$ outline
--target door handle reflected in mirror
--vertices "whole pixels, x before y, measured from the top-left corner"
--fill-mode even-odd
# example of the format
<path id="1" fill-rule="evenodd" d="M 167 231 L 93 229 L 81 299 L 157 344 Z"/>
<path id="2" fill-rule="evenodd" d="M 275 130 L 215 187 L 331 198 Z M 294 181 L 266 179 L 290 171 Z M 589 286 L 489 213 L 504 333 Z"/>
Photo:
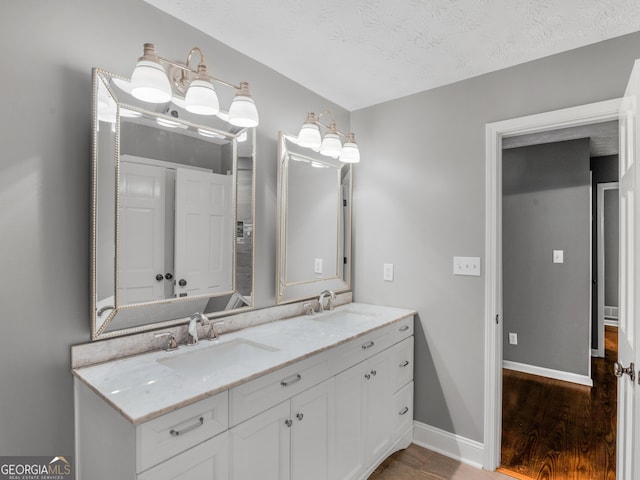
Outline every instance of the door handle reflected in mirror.
<path id="1" fill-rule="evenodd" d="M 162 281 L 164 278 L 165 277 L 161 274 L 157 274 L 156 277 L 155 277 L 157 281 Z"/>
<path id="2" fill-rule="evenodd" d="M 183 287 L 187 285 L 187 281 L 184 279 L 180 279 L 178 283 L 179 285 L 179 286 Z"/>
<path id="3" fill-rule="evenodd" d="M 174 276 L 170 273 L 166 273 L 165 275 L 165 279 L 167 280 L 171 280 L 173 277 Z"/>
<path id="4" fill-rule="evenodd" d="M 635 381 L 635 369 L 634 362 L 630 363 L 629 367 L 624 367 L 620 362 L 616 361 L 614 364 L 614 375 L 619 378 L 623 376 L 624 374 L 628 374 L 632 381 Z"/>

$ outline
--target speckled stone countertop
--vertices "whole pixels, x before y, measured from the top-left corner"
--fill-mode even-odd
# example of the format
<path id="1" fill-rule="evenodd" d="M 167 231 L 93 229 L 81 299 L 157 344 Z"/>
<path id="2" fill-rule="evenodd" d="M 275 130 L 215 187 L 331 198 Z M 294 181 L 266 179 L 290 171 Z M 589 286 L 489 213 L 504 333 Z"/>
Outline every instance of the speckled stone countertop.
<path id="1" fill-rule="evenodd" d="M 329 312 L 307 316 L 300 316 L 268 323 L 223 334 L 217 343 L 202 339 L 198 345 L 190 347 L 182 346 L 176 351 L 167 352 L 160 350 L 86 367 L 73 369 L 73 374 L 133 424 L 138 424 L 231 388 L 328 349 L 415 314 L 413 310 L 356 303 L 349 303 Z M 273 351 L 254 359 L 249 355 L 241 361 L 224 364 L 213 362 L 205 375 L 192 374 L 188 375 L 165 365 L 167 359 L 205 349 L 216 348 L 239 339 L 270 347 Z M 338 320 L 337 315 L 345 315 L 344 319 Z"/>

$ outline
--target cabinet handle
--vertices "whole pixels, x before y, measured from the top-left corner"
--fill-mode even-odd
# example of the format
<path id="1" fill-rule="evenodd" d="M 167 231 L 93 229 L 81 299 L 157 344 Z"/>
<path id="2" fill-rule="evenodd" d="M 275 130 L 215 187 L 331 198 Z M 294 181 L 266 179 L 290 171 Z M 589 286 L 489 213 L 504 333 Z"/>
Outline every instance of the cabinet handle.
<path id="1" fill-rule="evenodd" d="M 370 348 L 374 346 L 376 344 L 372 341 L 369 341 L 361 346 L 362 349 L 365 350 Z"/>
<path id="2" fill-rule="evenodd" d="M 302 379 L 300 378 L 302 378 L 300 374 L 297 374 L 290 377 L 284 379 L 280 382 L 281 386 L 286 387 L 296 383 Z"/>
<path id="3" fill-rule="evenodd" d="M 409 410 L 409 408 L 405 406 L 399 413 L 399 415 L 405 415 Z"/>
<path id="4" fill-rule="evenodd" d="M 400 333 L 401 332 L 404 332 L 408 330 L 409 328 L 409 326 L 407 325 L 405 325 L 399 328 Z"/>
<path id="5" fill-rule="evenodd" d="M 399 367 L 405 367 L 409 365 L 409 361 L 407 360 L 406 360 L 400 364 Z"/>
<path id="6" fill-rule="evenodd" d="M 286 421 L 284 422 L 287 427 L 291 427 L 293 422 L 292 421 L 291 419 L 286 419 L 288 420 L 284 420 Z"/>
<path id="7" fill-rule="evenodd" d="M 304 416 L 303 413 L 298 413 L 297 412 L 296 417 L 299 421 L 302 421 Z"/>
<path id="8" fill-rule="evenodd" d="M 374 376 L 378 373 L 377 372 L 376 370 L 371 370 L 371 375 Z"/>
<path id="9" fill-rule="evenodd" d="M 196 423 L 192 425 L 181 430 L 177 430 L 171 429 L 169 433 L 173 436 L 177 436 L 185 434 L 193 430 L 202 426 L 204 422 L 204 418 L 200 416 L 199 421 L 199 423 Z"/>
<path id="10" fill-rule="evenodd" d="M 368 380 L 371 378 L 371 375 L 368 373 L 363 376 Z"/>

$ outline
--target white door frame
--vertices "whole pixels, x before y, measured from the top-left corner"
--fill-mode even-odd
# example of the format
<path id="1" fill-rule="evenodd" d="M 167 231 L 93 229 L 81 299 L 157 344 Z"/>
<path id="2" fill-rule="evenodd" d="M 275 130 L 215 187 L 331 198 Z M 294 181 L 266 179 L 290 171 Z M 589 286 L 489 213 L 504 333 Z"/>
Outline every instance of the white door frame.
<path id="1" fill-rule="evenodd" d="M 486 125 L 485 182 L 485 266 L 485 360 L 484 423 L 484 469 L 494 470 L 500 465 L 501 445 L 502 399 L 503 326 L 502 321 L 502 210 L 502 139 L 507 137 L 617 120 L 621 99 L 615 99 L 492 123 Z"/>

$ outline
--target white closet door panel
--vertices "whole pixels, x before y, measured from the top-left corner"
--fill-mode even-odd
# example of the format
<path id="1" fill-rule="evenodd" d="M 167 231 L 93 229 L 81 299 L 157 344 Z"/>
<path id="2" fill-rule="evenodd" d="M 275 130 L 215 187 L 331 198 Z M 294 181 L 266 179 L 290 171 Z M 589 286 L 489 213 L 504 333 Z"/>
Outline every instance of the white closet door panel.
<path id="1" fill-rule="evenodd" d="M 177 169 L 176 180 L 176 233 L 175 248 L 176 294 L 198 295 L 228 292 L 232 290 L 233 282 L 232 269 L 233 265 L 232 186 L 233 177 L 188 169 Z M 179 283 L 181 279 L 187 283 L 183 287 Z"/>
<path id="2" fill-rule="evenodd" d="M 164 273 L 165 183 L 165 168 L 122 162 L 120 172 L 120 198 L 119 287 L 119 304 L 128 304 L 164 299 L 164 282 L 156 280 L 156 275 Z"/>

